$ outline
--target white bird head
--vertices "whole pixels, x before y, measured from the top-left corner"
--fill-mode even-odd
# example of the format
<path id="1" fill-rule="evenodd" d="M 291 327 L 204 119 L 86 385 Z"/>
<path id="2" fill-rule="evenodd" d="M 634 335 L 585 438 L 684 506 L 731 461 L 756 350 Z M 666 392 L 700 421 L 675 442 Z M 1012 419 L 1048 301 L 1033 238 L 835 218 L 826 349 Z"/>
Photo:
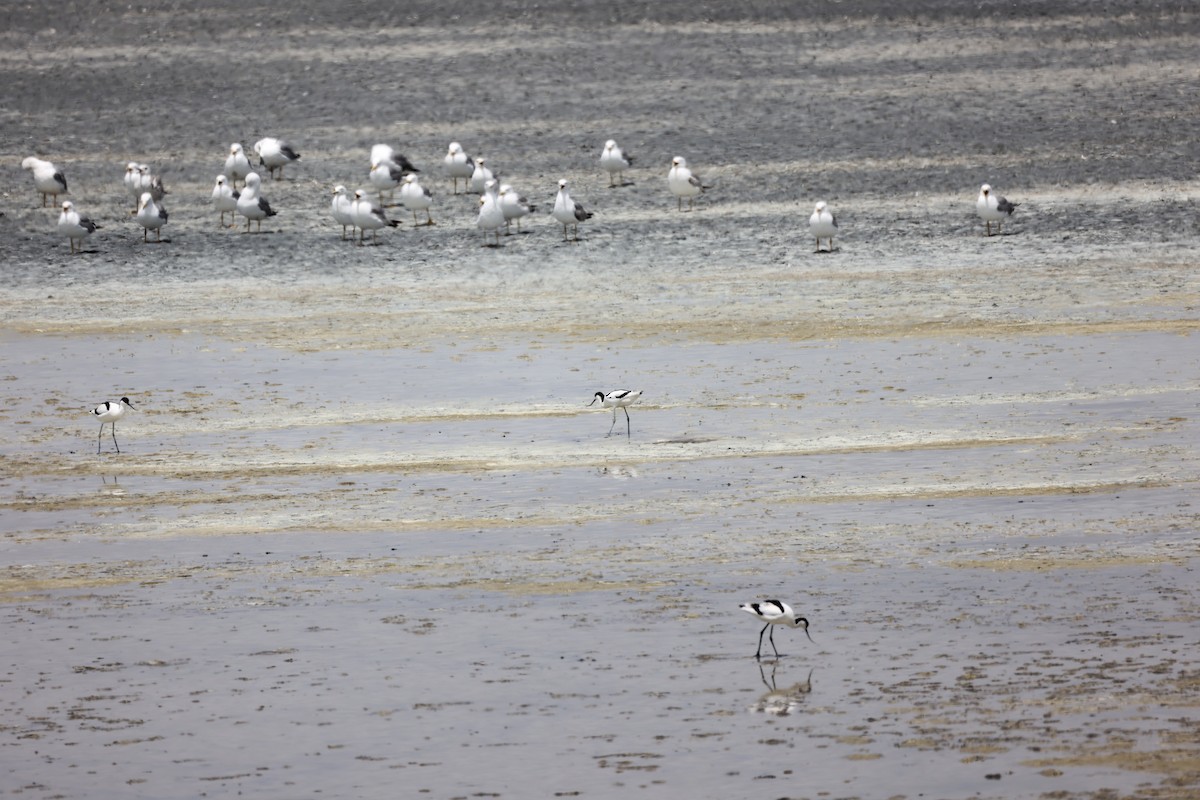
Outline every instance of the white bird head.
<path id="1" fill-rule="evenodd" d="M 141 194 L 139 201 L 139 210 L 143 209 L 152 202 L 152 197 L 149 192 L 145 192 Z"/>
<path id="2" fill-rule="evenodd" d="M 216 181 L 216 186 L 222 186 L 226 184 L 227 180 L 225 175 L 222 174 L 217 176 Z"/>
<path id="3" fill-rule="evenodd" d="M 815 212 L 820 213 L 825 211 L 827 207 L 826 203 L 823 201 L 818 201 L 815 206 Z"/>
<path id="4" fill-rule="evenodd" d="M 460 143 L 456 142 L 451 142 L 448 147 L 448 155 L 455 155 L 462 152 L 462 147 Z"/>
<path id="5" fill-rule="evenodd" d="M 243 152 L 243 146 L 239 143 L 233 143 L 230 147 L 230 154 L 235 155 L 239 154 Z"/>
<path id="6" fill-rule="evenodd" d="M 984 183 L 986 184 L 982 184 L 980 191 L 985 196 L 989 194 L 991 190 L 990 184 Z"/>
<path id="7" fill-rule="evenodd" d="M 685 158 L 677 156 L 673 158 L 672 162 L 673 166 L 678 167 L 686 167 L 686 162 Z"/>
<path id="8" fill-rule="evenodd" d="M 361 189 L 355 191 L 354 195 L 356 200 L 360 200 L 364 197 L 364 193 Z"/>
<path id="9" fill-rule="evenodd" d="M 414 174 L 410 173 L 404 176 L 404 182 L 407 184 L 412 184 L 416 182 L 416 177 Z"/>
<path id="10" fill-rule="evenodd" d="M 332 191 L 332 195 L 346 195 L 347 191 L 344 185 L 336 185 Z"/>
<path id="11" fill-rule="evenodd" d="M 604 146 L 606 150 L 611 150 L 617 146 L 615 140 L 610 139 L 606 141 Z"/>
<path id="12" fill-rule="evenodd" d="M 261 179 L 257 172 L 250 172 L 245 179 L 245 183 L 247 187 L 256 187 L 260 185 Z"/>
<path id="13" fill-rule="evenodd" d="M 559 188 L 561 189 L 565 189 L 568 185 L 568 181 L 565 179 L 561 179 L 558 183 Z"/>
<path id="14" fill-rule="evenodd" d="M 64 201 L 62 204 L 62 208 L 63 212 L 69 212 L 73 207 L 73 202 L 69 201 Z"/>

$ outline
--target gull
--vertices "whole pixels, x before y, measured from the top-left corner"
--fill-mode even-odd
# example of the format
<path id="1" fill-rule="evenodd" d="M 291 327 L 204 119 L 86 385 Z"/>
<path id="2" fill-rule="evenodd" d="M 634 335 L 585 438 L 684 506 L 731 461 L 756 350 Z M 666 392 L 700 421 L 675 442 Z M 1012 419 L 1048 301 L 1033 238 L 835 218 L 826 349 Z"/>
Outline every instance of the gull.
<path id="1" fill-rule="evenodd" d="M 739 605 L 740 609 L 766 623 L 760 633 L 759 644 L 756 658 L 761 659 L 761 647 L 762 635 L 771 627 L 771 633 L 769 639 L 777 659 L 779 655 L 773 641 L 773 625 L 783 625 L 794 628 L 803 627 L 806 636 L 812 641 L 808 631 L 809 622 L 806 618 L 796 615 L 788 604 L 777 600 L 768 600 L 760 603 L 748 603 Z"/>
<path id="2" fill-rule="evenodd" d="M 118 401 L 105 401 L 90 412 L 100 419 L 101 425 L 98 441 L 98 455 L 101 451 L 100 445 L 102 441 L 103 428 L 106 424 L 111 426 L 111 432 L 116 452 L 120 453 L 115 434 L 115 423 L 124 417 L 128 410 L 136 410 L 131 404 L 127 397 L 123 397 Z"/>
<path id="3" fill-rule="evenodd" d="M 685 197 L 689 199 L 689 210 L 694 209 L 694 198 L 713 186 L 703 184 L 701 179 L 692 173 L 687 166 L 685 158 L 676 156 L 672 161 L 672 165 L 668 174 L 668 185 L 671 192 L 678 197 L 678 210 L 682 210 L 682 201 Z"/>
<path id="4" fill-rule="evenodd" d="M 22 162 L 22 168 L 31 170 L 36 189 L 42 195 L 43 207 L 47 207 L 47 197 L 53 197 L 56 203 L 58 195 L 69 193 L 66 180 L 62 172 L 55 167 L 53 163 L 32 156 L 25 158 Z"/>
<path id="5" fill-rule="evenodd" d="M 270 176 L 274 179 L 276 170 L 278 170 L 278 179 L 283 180 L 283 167 L 292 162 L 299 160 L 301 156 L 286 141 L 270 137 L 265 137 L 254 144 L 253 149 L 260 159 L 260 164 L 268 168 Z"/>
<path id="6" fill-rule="evenodd" d="M 392 152 L 390 147 L 377 145 L 377 147 L 385 147 L 389 156 L 377 160 L 373 158 L 368 178 L 371 185 L 375 187 L 379 193 L 381 205 L 383 201 L 383 194 L 386 190 L 390 195 L 402 183 L 406 175 L 418 171 L 403 155 L 399 155 L 399 160 L 393 160 L 391 156 Z"/>
<path id="7" fill-rule="evenodd" d="M 619 185 L 626 186 L 623 175 L 623 171 L 631 166 L 634 160 L 632 156 L 625 155 L 614 140 L 608 139 L 605 144 L 600 157 L 600 165 L 602 169 L 609 173 L 611 187 Z M 620 176 L 620 184 L 613 182 L 616 176 Z"/>
<path id="8" fill-rule="evenodd" d="M 518 232 L 520 232 L 520 219 L 536 210 L 536 206 L 530 204 L 528 200 L 520 195 L 508 184 L 502 184 L 499 190 L 500 207 L 505 218 L 506 232 L 512 221 L 516 220 Z"/>
<path id="9" fill-rule="evenodd" d="M 138 210 L 135 217 L 136 221 L 144 228 L 144 242 L 148 242 L 148 231 L 153 228 L 156 232 L 156 242 L 162 241 L 160 228 L 168 222 L 168 213 L 165 208 L 157 206 L 150 192 L 143 192 L 140 197 Z"/>
<path id="10" fill-rule="evenodd" d="M 833 238 L 838 230 L 838 224 L 834 215 L 828 210 L 825 201 L 818 201 L 815 206 L 813 214 L 809 218 L 810 233 L 816 238 L 817 246 L 816 252 L 821 252 L 821 239 L 829 239 L 829 252 L 833 252 Z"/>
<path id="11" fill-rule="evenodd" d="M 238 180 L 244 180 L 253 170 L 240 143 L 233 143 L 230 147 L 229 153 L 224 166 L 224 173 L 229 179 L 236 190 Z"/>
<path id="12" fill-rule="evenodd" d="M 133 199 L 134 207 L 129 214 L 136 214 L 138 202 L 142 191 L 137 162 L 127 162 L 126 170 L 123 182 L 127 191 Z"/>
<path id="13" fill-rule="evenodd" d="M 590 406 L 600 399 L 602 408 L 613 408 L 613 422 L 607 435 L 611 435 L 616 419 L 616 412 L 618 408 L 623 409 L 627 419 L 627 436 L 630 436 L 630 421 L 627 407 L 639 400 L 642 394 L 642 390 L 614 390 L 606 393 L 598 391 L 588 405 Z"/>
<path id="14" fill-rule="evenodd" d="M 62 210 L 57 225 L 57 229 L 59 233 L 68 237 L 72 254 L 82 251 L 82 240 L 100 227 L 87 217 L 80 214 L 74 210 L 74 204 L 70 201 L 63 201 Z"/>
<path id="15" fill-rule="evenodd" d="M 221 214 L 220 223 L 222 227 L 235 227 L 236 223 L 234 215 L 237 209 L 237 201 L 241 193 L 232 189 L 226 176 L 222 174 L 217 176 L 214 188 L 211 195 L 214 206 Z M 226 213 L 230 213 L 232 222 L 229 226 L 226 226 L 225 219 Z"/>
<path id="16" fill-rule="evenodd" d="M 444 159 L 444 164 L 449 175 L 453 181 L 453 193 L 458 194 L 457 186 L 458 179 L 463 178 L 469 180 L 474 170 L 474 160 L 465 153 L 460 143 L 451 141 L 448 148 L 448 152 Z"/>
<path id="17" fill-rule="evenodd" d="M 332 193 L 331 212 L 334 220 L 343 226 L 342 239 L 345 240 L 347 227 L 355 228 L 354 209 L 354 200 L 349 195 L 345 186 L 339 184 L 334 188 Z"/>
<path id="18" fill-rule="evenodd" d="M 406 175 L 400 190 L 401 203 L 412 212 L 414 219 L 414 225 L 431 226 L 435 224 L 429 210 L 432 204 L 432 192 L 420 184 L 417 176 L 411 173 Z M 425 210 L 427 215 L 427 222 L 418 224 L 417 210 Z"/>
<path id="19" fill-rule="evenodd" d="M 370 163 L 373 165 L 384 162 L 389 162 L 395 166 L 399 167 L 404 173 L 418 173 L 421 171 L 413 165 L 403 154 L 396 154 L 393 148 L 385 144 L 377 144 L 372 147 L 370 159 Z"/>
<path id="20" fill-rule="evenodd" d="M 360 230 L 359 244 L 363 244 L 363 236 L 366 230 L 372 230 L 373 242 L 377 243 L 377 230 L 385 226 L 397 227 L 401 222 L 388 219 L 382 209 L 377 205 L 361 190 L 356 190 L 352 214 L 356 225 Z"/>
<path id="21" fill-rule="evenodd" d="M 495 232 L 495 246 L 499 247 L 499 228 L 505 224 L 505 218 L 497 194 L 497 182 L 493 179 L 486 182 L 479 201 L 479 212 L 476 222 L 477 227 L 484 232 L 484 239 L 486 247 L 488 232 Z"/>
<path id="22" fill-rule="evenodd" d="M 996 222 L 998 233 L 1001 229 L 1001 223 L 1007 216 L 1011 216 L 1018 204 L 1012 203 L 1002 196 L 993 193 L 990 185 L 985 183 L 981 187 L 976 203 L 976 209 L 979 217 L 985 221 L 987 235 L 992 236 L 991 223 Z"/>
<path id="23" fill-rule="evenodd" d="M 141 192 L 149 192 L 156 203 L 161 202 L 165 194 L 169 193 L 165 188 L 159 176 L 151 174 L 149 165 L 144 164 L 137 164 L 137 180 Z"/>
<path id="24" fill-rule="evenodd" d="M 468 182 L 467 191 L 473 193 L 482 193 L 487 181 L 498 178 L 490 169 L 485 166 L 485 157 L 479 157 L 474 160 L 474 167 Z"/>
<path id="25" fill-rule="evenodd" d="M 250 233 L 250 224 L 253 219 L 257 224 L 257 231 L 261 233 L 261 220 L 278 214 L 271 207 L 268 201 L 260 195 L 261 178 L 257 173 L 251 172 L 246 176 L 245 184 L 236 201 L 236 212 L 247 218 L 246 233 Z"/>
<path id="26" fill-rule="evenodd" d="M 551 215 L 562 224 L 564 229 L 564 242 L 567 238 L 568 225 L 573 227 L 574 240 L 578 242 L 578 223 L 591 218 L 593 214 L 585 210 L 583 206 L 572 199 L 567 188 L 568 184 L 567 179 L 561 179 Z"/>

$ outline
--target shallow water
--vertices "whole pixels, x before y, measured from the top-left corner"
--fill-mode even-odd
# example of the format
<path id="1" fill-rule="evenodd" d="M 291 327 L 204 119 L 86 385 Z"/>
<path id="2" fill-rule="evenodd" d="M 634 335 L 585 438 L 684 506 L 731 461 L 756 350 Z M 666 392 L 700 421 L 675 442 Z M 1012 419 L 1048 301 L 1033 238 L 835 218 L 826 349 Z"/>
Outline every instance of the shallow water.
<path id="1" fill-rule="evenodd" d="M 1193 182 L 1195 14 L 1186 10 L 1014 4 L 969 10 L 932 0 L 880 5 L 863 0 L 825 17 L 725 5 L 700 22 L 684 5 L 555 7 L 496 21 L 510 9 L 404 4 L 350 42 L 329 4 L 113 10 L 84 28 L 51 8 L 23 7 L 6 34 L 2 205 L 0 329 L 0 609 L 9 643 L 0 659 L 0 795 L 19 797 L 376 796 L 1190 798 L 1198 787 L 1196 643 L 1198 304 Z M 436 228 L 386 230 L 378 247 L 344 243 L 326 213 L 329 188 L 360 173 L 374 141 L 398 144 L 437 192 Z M 261 236 L 217 229 L 207 198 L 228 141 L 287 132 L 305 156 L 268 195 L 281 212 Z M 451 197 L 437 162 L 453 138 L 479 149 L 543 209 L 498 248 L 481 248 L 472 196 Z M 30 150 L 63 162 L 77 203 L 106 224 L 73 259 L 16 166 Z M 116 180 L 128 158 L 153 160 L 172 188 L 167 244 L 143 245 Z M 811 620 L 812 643 L 793 629 L 775 632 L 781 658 L 754 659 L 759 626 L 737 604 L 779 596 Z M 664 190 L 665 165 L 680 152 L 717 184 L 692 213 L 678 213 Z M 1023 203 L 1002 237 L 982 237 L 970 205 L 982 179 Z M 560 176 L 597 214 L 574 245 L 544 216 Z M 267 33 L 278 98 L 226 74 L 229 60 Z M 803 222 L 817 195 L 829 201 L 842 225 L 836 253 L 814 255 Z M 640 156 L 626 186 L 610 190 L 592 163 L 610 134 Z M 119 455 L 87 409 L 127 394 L 138 409 L 118 424 Z M 628 420 L 587 404 L 597 389 L 642 388 Z M 171 93 L 147 93 L 133 63 L 152 64 Z"/>

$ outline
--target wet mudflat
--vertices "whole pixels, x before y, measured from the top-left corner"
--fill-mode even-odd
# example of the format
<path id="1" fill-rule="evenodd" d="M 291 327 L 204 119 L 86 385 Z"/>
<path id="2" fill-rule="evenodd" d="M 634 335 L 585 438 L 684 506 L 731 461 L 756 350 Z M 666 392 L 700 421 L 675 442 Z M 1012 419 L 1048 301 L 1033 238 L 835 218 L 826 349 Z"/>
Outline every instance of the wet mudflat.
<path id="1" fill-rule="evenodd" d="M 1186 798 L 1200 785 L 1197 640 L 1197 312 L 1194 107 L 1196 14 L 1171 7 L 972 8 L 933 3 L 845 4 L 829 17 L 714 7 L 705 20 L 675 4 L 455 18 L 414 3 L 354 32 L 325 5 L 118 11 L 88 25 L 24 6 L 4 38 L 5 108 L 0 367 L 10 401 L 0 408 L 0 607 L 9 644 L 0 659 L 0 794 L 16 797 L 378 796 Z M 333 184 L 365 184 L 367 151 L 378 140 L 405 151 L 437 194 L 434 228 L 385 230 L 377 247 L 343 242 L 326 209 Z M 259 235 L 219 229 L 206 199 L 229 142 L 286 135 L 304 156 L 267 194 L 280 212 Z M 452 196 L 438 166 L 451 139 L 482 153 L 542 209 L 494 249 L 474 229 L 475 196 Z M 106 226 L 72 259 L 18 163 L 32 151 L 56 161 L 72 181 L 72 199 Z M 153 161 L 170 187 L 168 244 L 143 246 L 119 182 L 126 160 Z M 778 595 L 810 618 L 814 643 L 786 628 L 774 635 L 782 658 L 754 659 L 759 627 L 736 605 Z M 667 164 L 677 153 L 715 183 L 694 212 L 678 212 L 664 185 Z M 1022 204 L 1002 237 L 982 237 L 972 200 L 985 179 Z M 559 177 L 597 214 L 574 245 L 546 215 Z M 816 255 L 803 223 L 817 198 L 830 202 L 843 226 L 836 253 Z M 639 156 L 625 186 L 610 189 L 594 163 L 609 136 Z M 85 409 L 125 393 L 139 409 L 117 425 L 120 454 Z M 594 391 L 628 386 L 646 393 L 626 418 L 584 406 Z M 261 80 L 231 78 L 229 65 L 251 53 Z"/>

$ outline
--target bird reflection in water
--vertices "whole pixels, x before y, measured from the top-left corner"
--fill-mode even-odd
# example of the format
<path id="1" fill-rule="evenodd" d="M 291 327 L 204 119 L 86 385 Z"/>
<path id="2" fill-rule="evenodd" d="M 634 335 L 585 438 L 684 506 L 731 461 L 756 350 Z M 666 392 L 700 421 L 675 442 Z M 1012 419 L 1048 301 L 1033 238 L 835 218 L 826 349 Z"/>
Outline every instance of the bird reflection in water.
<path id="1" fill-rule="evenodd" d="M 604 466 L 597 469 L 597 474 L 602 477 L 607 477 L 622 480 L 637 478 L 639 474 L 637 469 L 633 467 L 619 466 Z"/>
<path id="2" fill-rule="evenodd" d="M 769 680 L 762 663 L 759 663 L 760 676 L 768 691 L 756 700 L 749 708 L 750 713 L 761 713 L 776 716 L 788 716 L 799 711 L 812 690 L 811 677 L 814 670 L 810 669 L 804 681 L 782 688 L 777 688 L 776 673 L 779 662 L 777 660 L 771 663 Z"/>
<path id="3" fill-rule="evenodd" d="M 108 481 L 108 476 L 102 475 L 102 487 L 101 492 L 113 496 L 123 496 L 125 492 L 124 488 L 120 486 L 118 477 L 112 475 L 112 481 Z"/>

